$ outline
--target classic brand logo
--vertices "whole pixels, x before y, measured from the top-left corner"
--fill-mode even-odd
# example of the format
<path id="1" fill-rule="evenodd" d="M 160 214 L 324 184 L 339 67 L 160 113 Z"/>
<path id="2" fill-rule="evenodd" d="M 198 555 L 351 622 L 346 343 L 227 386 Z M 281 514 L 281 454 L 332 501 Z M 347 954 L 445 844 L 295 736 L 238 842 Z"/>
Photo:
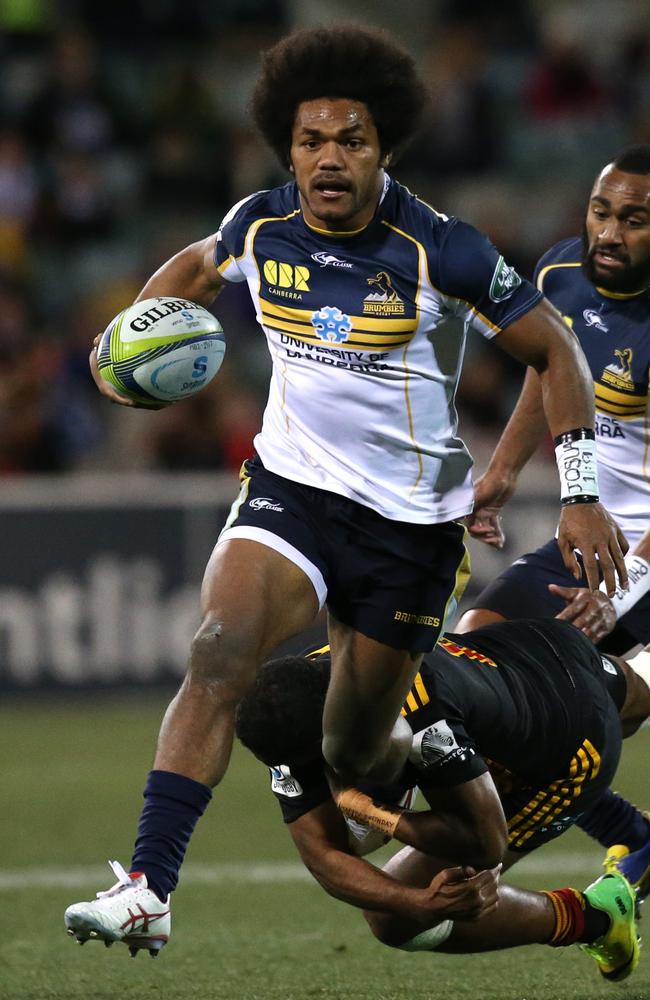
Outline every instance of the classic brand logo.
<path id="1" fill-rule="evenodd" d="M 503 257 L 500 256 L 496 265 L 489 291 L 489 298 L 495 302 L 501 302 L 507 300 L 521 284 L 521 279 L 513 267 L 507 265 Z"/>
<path id="2" fill-rule="evenodd" d="M 594 327 L 602 332 L 608 332 L 608 328 L 603 321 L 599 313 L 591 309 L 585 309 L 583 312 L 583 318 L 587 326 Z"/>
<path id="3" fill-rule="evenodd" d="M 317 263 L 322 267 L 331 266 L 337 268 L 353 269 L 353 264 L 326 252 L 321 251 L 311 255 L 311 259 Z"/>
<path id="4" fill-rule="evenodd" d="M 310 272 L 308 268 L 301 265 L 293 265 L 286 262 L 271 260 L 266 260 L 263 267 L 263 277 L 269 285 L 284 289 L 292 289 L 296 291 L 310 291 L 309 284 Z"/>
<path id="5" fill-rule="evenodd" d="M 403 315 L 405 311 L 404 303 L 395 290 L 390 275 L 385 271 L 380 271 L 373 277 L 366 278 L 367 282 L 373 289 L 363 300 L 363 313 L 375 315 Z"/>
<path id="6" fill-rule="evenodd" d="M 283 512 L 285 508 L 270 498 L 262 498 L 258 497 L 250 501 L 249 505 L 252 509 L 259 510 L 264 509 L 279 512 Z"/>

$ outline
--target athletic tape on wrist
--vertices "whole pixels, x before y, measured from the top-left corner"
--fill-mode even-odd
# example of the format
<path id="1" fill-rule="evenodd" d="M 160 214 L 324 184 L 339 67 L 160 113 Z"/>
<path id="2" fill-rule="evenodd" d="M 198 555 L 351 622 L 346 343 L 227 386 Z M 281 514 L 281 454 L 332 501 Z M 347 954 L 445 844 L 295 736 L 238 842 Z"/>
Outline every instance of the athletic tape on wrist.
<path id="1" fill-rule="evenodd" d="M 367 795 L 355 789 L 349 788 L 339 793 L 336 798 L 337 807 L 350 819 L 363 823 L 392 837 L 395 831 L 402 813 L 399 809 L 393 808 L 384 804 L 376 803 Z"/>
<path id="2" fill-rule="evenodd" d="M 579 428 L 564 433 L 555 438 L 555 452 L 560 480 L 560 488 L 561 504 L 566 505 L 577 503 L 596 503 L 599 499 L 594 431 L 588 428 Z"/>
<path id="3" fill-rule="evenodd" d="M 627 554 L 624 560 L 628 573 L 629 587 L 627 591 L 618 586 L 614 595 L 610 599 L 614 608 L 617 620 L 629 611 L 650 589 L 650 563 L 641 556 L 633 554 Z M 607 589 L 604 580 L 600 585 L 600 590 L 606 593 Z"/>

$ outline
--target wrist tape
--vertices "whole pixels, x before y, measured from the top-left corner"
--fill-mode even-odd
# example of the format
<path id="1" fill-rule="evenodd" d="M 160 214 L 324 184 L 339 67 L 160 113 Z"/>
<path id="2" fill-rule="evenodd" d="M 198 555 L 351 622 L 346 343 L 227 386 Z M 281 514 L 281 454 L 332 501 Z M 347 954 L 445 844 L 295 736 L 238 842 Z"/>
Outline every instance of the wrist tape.
<path id="1" fill-rule="evenodd" d="M 594 503 L 599 501 L 596 457 L 595 432 L 588 428 L 579 428 L 564 433 L 555 438 L 555 452 L 560 480 L 562 506 L 577 503 Z"/>
<path id="2" fill-rule="evenodd" d="M 627 554 L 624 560 L 628 573 L 628 590 L 624 590 L 618 585 L 615 594 L 610 599 L 616 614 L 617 620 L 629 611 L 650 589 L 650 563 L 641 556 L 633 554 Z M 604 581 L 600 585 L 600 590 L 607 593 Z"/>
<path id="3" fill-rule="evenodd" d="M 402 814 L 400 810 L 380 803 L 376 803 L 367 795 L 353 788 L 348 788 L 336 795 L 336 803 L 340 810 L 349 818 L 378 830 L 392 837 L 395 831 Z"/>

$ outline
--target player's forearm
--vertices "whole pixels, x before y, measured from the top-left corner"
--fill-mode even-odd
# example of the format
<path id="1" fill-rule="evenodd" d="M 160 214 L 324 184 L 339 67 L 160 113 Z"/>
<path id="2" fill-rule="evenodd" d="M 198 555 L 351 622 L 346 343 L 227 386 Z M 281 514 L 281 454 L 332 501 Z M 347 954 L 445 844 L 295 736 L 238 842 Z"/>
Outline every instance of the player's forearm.
<path id="1" fill-rule="evenodd" d="M 206 306 L 211 304 L 223 286 L 223 282 L 213 261 L 214 236 L 205 240 L 188 246 L 161 266 L 147 282 L 135 301 L 157 296 L 175 296 L 182 297 Z"/>
<path id="2" fill-rule="evenodd" d="M 484 823 L 478 824 L 463 821 L 457 816 L 448 817 L 438 812 L 423 811 L 419 812 L 402 812 L 394 834 L 395 839 L 430 856 L 445 858 L 457 864 L 468 865 L 480 870 L 493 868 L 502 861 L 507 844 L 507 838 L 497 822 L 493 822 L 491 817 L 486 817 Z"/>
<path id="3" fill-rule="evenodd" d="M 430 901 L 425 891 L 402 884 L 364 860 L 337 850 L 324 850 L 315 858 L 303 858 L 310 872 L 328 894 L 359 909 L 388 912 L 400 917 L 424 921 L 431 915 Z"/>
<path id="4" fill-rule="evenodd" d="M 514 410 L 499 440 L 486 470 L 486 475 L 514 480 L 534 454 L 548 429 L 545 416 L 540 378 L 534 369 L 528 368 L 522 389 Z"/>

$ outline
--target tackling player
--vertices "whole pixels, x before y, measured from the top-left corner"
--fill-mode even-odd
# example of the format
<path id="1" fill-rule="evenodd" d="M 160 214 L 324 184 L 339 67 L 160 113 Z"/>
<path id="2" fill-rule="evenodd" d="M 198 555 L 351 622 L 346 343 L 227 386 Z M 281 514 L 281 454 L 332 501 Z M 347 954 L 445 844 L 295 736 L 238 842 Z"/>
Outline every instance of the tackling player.
<path id="1" fill-rule="evenodd" d="M 600 172 L 595 181 L 589 201 L 583 238 L 564 239 L 541 258 L 536 270 L 537 285 L 562 314 L 578 338 L 589 363 L 595 389 L 597 453 L 601 493 L 606 506 L 624 532 L 632 548 L 626 558 L 630 587 L 608 597 L 603 583 L 598 591 L 576 582 L 563 561 L 560 539 L 554 539 L 534 552 L 523 555 L 474 599 L 474 608 L 464 615 L 457 628 L 461 632 L 504 619 L 554 616 L 573 622 L 604 649 L 622 655 L 637 644 L 650 644 L 650 479 L 648 473 L 648 415 L 650 356 L 650 144 L 627 148 Z M 546 430 L 539 377 L 529 368 L 519 402 L 495 450 L 487 470 L 476 484 L 477 510 L 471 519 L 470 533 L 492 545 L 504 544 L 498 520 L 499 509 L 513 493 L 520 471 L 536 449 Z M 609 791 L 598 805 L 579 825 L 606 846 L 622 844 L 633 851 L 650 841 L 650 821 Z"/>
<path id="2" fill-rule="evenodd" d="M 236 708 L 271 649 L 311 624 L 324 603 L 328 607 L 333 669 L 324 710 L 323 751 L 331 766 L 346 776 L 386 776 L 400 769 L 406 744 L 398 712 L 424 653 L 435 645 L 465 557 L 460 519 L 472 508 L 471 458 L 457 434 L 454 398 L 465 340 L 446 321 L 458 317 L 540 374 L 549 426 L 577 452 L 578 481 L 563 478 L 560 532 L 568 557 L 580 547 L 589 584 L 595 587 L 599 562 L 613 595 L 617 571 L 624 585 L 623 538 L 600 503 L 592 455 L 593 403 L 589 376 L 576 340 L 539 292 L 519 277 L 480 233 L 458 220 L 438 214 L 397 183 L 385 172 L 412 136 L 426 97 L 411 58 L 383 34 L 347 26 L 300 31 L 267 51 L 252 102 L 256 124 L 295 179 L 283 187 L 251 195 L 229 211 L 217 233 L 179 252 L 147 282 L 140 297 L 175 295 L 209 306 L 227 283 L 246 281 L 273 361 L 270 394 L 254 458 L 244 466 L 241 494 L 207 564 L 202 590 L 202 623 L 192 644 L 187 675 L 162 724 L 153 771 L 149 774 L 131 872 L 108 896 L 115 912 L 128 922 L 145 879 L 148 909 L 166 910 L 192 830 L 229 762 Z M 90 362 L 100 390 L 111 400 L 127 405 L 98 374 L 94 352 Z"/>
<path id="3" fill-rule="evenodd" d="M 505 868 L 565 831 L 613 778 L 619 758 L 621 733 L 632 734 L 650 716 L 650 652 L 629 662 L 603 657 L 573 625 L 552 621 L 503 623 L 461 637 L 447 634 L 424 660 L 402 710 L 414 736 L 409 761 L 394 789 L 338 790 L 329 778 L 319 748 L 320 716 L 329 674 L 329 653 L 319 650 L 309 658 L 287 658 L 267 663 L 238 711 L 237 736 L 270 768 L 272 788 L 299 853 L 312 874 L 330 894 L 364 909 L 372 930 L 384 943 L 409 950 L 477 951 L 533 943 L 564 945 L 581 942 L 606 978 L 619 981 L 629 975 L 638 961 L 633 893 L 622 875 L 605 875 L 582 893 L 569 888 L 538 894 L 496 883 L 499 863 Z M 365 824 L 411 846 L 379 871 L 356 857 Z M 414 813 L 391 804 L 417 783 L 431 810 Z M 452 864 L 471 866 L 472 871 L 442 871 Z"/>

